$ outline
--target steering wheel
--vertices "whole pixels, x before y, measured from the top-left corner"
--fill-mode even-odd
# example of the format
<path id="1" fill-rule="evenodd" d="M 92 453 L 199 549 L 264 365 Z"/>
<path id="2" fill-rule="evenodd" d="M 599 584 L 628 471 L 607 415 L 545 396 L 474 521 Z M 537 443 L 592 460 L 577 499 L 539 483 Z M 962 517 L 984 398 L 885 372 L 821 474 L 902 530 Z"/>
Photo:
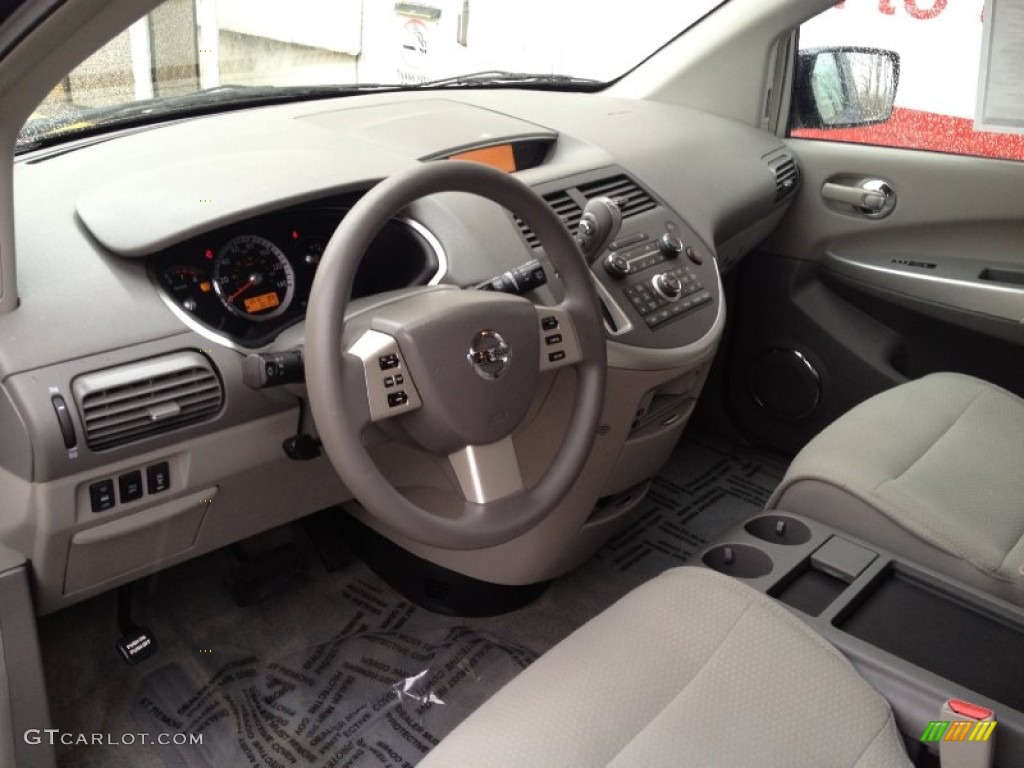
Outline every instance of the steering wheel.
<path id="1" fill-rule="evenodd" d="M 507 542 L 539 523 L 563 500 L 581 471 L 592 446 L 603 404 L 606 369 L 605 343 L 600 309 L 587 266 L 564 224 L 537 194 L 516 177 L 480 164 L 461 161 L 440 161 L 420 165 L 390 177 L 373 188 L 348 212 L 328 243 L 315 276 L 307 309 L 304 357 L 309 404 L 325 452 L 344 483 L 366 510 L 395 532 L 423 544 L 451 549 L 483 548 Z M 565 300 L 556 306 L 538 306 L 520 296 L 445 286 L 422 287 L 384 295 L 368 309 L 345 317 L 357 268 L 376 235 L 390 219 L 418 198 L 442 192 L 470 192 L 500 204 L 520 217 L 537 234 L 565 289 Z M 362 438 L 371 425 L 395 418 L 419 447 L 448 460 L 461 493 L 443 516 L 416 505 L 387 481 L 368 453 Z M 541 372 L 565 366 L 576 368 L 574 403 L 566 433 L 549 467 L 532 488 L 524 487 L 511 434 L 530 410 Z"/>

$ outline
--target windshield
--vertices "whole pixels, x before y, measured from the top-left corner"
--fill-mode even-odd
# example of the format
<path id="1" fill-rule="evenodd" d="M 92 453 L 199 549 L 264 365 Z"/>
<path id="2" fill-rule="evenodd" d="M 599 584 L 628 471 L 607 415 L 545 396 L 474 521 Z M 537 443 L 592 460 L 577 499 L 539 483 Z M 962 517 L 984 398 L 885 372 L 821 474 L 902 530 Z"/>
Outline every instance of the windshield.
<path id="1" fill-rule="evenodd" d="M 370 89 L 499 86 L 595 89 L 624 74 L 719 4 L 723 0 L 632 0 L 628 3 L 594 3 L 589 0 L 438 0 L 418 3 L 353 0 L 167 0 L 72 71 L 40 105 L 23 128 L 17 143 L 22 150 L 108 127 L 237 104 L 300 97 L 310 98 Z"/>

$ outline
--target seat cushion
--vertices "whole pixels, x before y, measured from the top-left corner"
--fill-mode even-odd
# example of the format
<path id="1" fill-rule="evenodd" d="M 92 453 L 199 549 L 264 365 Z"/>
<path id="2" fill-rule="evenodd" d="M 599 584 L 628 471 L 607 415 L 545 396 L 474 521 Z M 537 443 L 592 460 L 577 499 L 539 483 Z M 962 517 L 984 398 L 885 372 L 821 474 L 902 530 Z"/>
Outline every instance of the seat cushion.
<path id="1" fill-rule="evenodd" d="M 525 766 L 739 766 L 795 768 L 802 766 L 909 766 L 889 706 L 835 649 L 782 607 L 749 587 L 713 571 L 684 566 L 669 571 L 638 588 L 548 652 L 463 722 L 420 764 L 425 768 L 521 768 Z"/>
<path id="2" fill-rule="evenodd" d="M 1018 604 L 1024 604 L 1024 416 L 1024 400 L 985 381 L 957 374 L 933 374 L 888 390 L 860 404 L 824 430 L 799 453 L 767 506 L 820 520 Z"/>

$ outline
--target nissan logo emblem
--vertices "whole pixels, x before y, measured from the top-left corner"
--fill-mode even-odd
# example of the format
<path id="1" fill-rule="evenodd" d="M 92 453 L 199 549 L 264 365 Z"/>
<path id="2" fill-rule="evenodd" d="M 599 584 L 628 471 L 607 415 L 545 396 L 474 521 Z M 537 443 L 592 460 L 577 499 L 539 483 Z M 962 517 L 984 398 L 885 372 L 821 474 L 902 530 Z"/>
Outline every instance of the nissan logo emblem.
<path id="1" fill-rule="evenodd" d="M 467 356 L 468 361 L 478 375 L 485 379 L 492 380 L 499 378 L 507 371 L 510 360 L 510 347 L 500 334 L 493 330 L 484 330 L 477 333 L 471 342 Z"/>

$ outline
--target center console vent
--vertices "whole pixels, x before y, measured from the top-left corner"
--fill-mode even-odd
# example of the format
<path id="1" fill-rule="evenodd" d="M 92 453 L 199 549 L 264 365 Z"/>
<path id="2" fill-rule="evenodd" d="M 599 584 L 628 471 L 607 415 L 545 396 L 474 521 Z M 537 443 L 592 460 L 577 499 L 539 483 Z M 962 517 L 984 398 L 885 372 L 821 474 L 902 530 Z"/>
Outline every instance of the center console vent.
<path id="1" fill-rule="evenodd" d="M 596 197 L 603 196 L 609 197 L 619 205 L 624 219 L 658 207 L 656 201 L 632 179 L 624 174 L 619 174 L 608 178 L 582 184 L 577 187 L 548 193 L 543 198 L 575 237 L 586 202 Z M 537 248 L 540 244 L 539 239 L 523 221 L 515 217 L 516 223 L 531 248 Z"/>
<path id="2" fill-rule="evenodd" d="M 94 372 L 75 378 L 73 389 L 85 429 L 87 446 L 93 450 L 105 450 L 150 437 L 187 425 L 212 419 L 220 412 L 224 399 L 224 392 L 220 381 L 207 358 L 195 351 L 183 351 L 169 355 Z"/>
<path id="3" fill-rule="evenodd" d="M 791 155 L 783 153 L 768 159 L 768 166 L 774 175 L 776 191 L 775 202 L 780 202 L 796 192 L 800 180 L 799 169 L 794 159 Z"/>
<path id="4" fill-rule="evenodd" d="M 575 236 L 582 213 L 582 208 L 570 195 L 569 190 L 563 190 L 546 194 L 543 198 L 564 223 L 571 233 Z M 516 217 L 516 222 L 531 248 L 538 248 L 540 243 L 539 239 L 523 221 Z"/>
<path id="5" fill-rule="evenodd" d="M 619 205 L 624 218 L 628 218 L 642 212 L 654 209 L 656 204 L 649 194 L 645 191 L 635 182 L 623 173 L 610 178 L 578 186 L 579 193 L 588 200 L 601 196 L 609 197 Z"/>

